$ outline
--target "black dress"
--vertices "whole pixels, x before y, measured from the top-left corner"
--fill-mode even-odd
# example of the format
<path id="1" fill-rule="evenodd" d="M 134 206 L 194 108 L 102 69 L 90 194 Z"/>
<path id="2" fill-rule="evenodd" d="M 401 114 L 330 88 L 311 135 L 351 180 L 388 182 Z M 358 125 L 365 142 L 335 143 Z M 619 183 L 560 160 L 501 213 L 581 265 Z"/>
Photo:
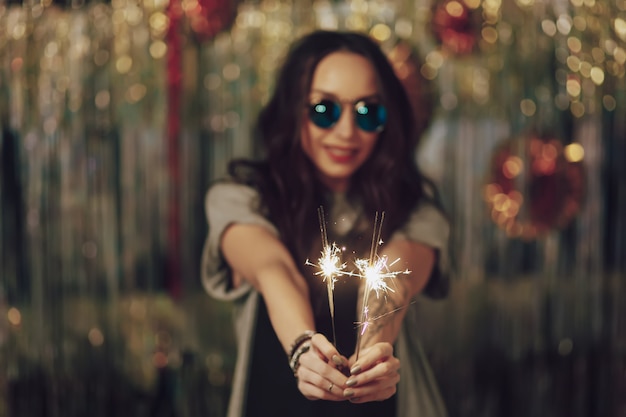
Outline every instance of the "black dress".
<path id="1" fill-rule="evenodd" d="M 265 304 L 261 298 L 259 303 L 253 343 L 245 417 L 393 417 L 396 413 L 396 395 L 384 401 L 355 404 L 348 401 L 339 402 L 319 400 L 315 401 L 307 400 L 298 390 L 296 381 L 290 369 L 286 355 L 271 325 Z M 348 357 L 354 352 L 356 344 L 357 300 L 359 277 L 340 277 L 334 287 L 336 338 L 336 345 L 340 353 Z M 320 277 L 315 276 L 310 283 L 311 300 L 314 311 L 317 331 L 324 334 L 332 343 L 333 334 L 326 285 Z"/>

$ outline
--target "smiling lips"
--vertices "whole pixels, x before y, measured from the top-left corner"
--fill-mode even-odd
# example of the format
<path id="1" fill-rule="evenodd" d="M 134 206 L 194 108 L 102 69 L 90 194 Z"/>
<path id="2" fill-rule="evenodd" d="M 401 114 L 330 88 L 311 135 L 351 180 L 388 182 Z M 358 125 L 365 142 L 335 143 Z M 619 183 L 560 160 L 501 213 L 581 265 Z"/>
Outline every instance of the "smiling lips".
<path id="1" fill-rule="evenodd" d="M 325 146 L 326 153 L 333 162 L 338 163 L 348 163 L 352 161 L 356 156 L 358 152 L 358 149 L 352 148 L 348 148 L 332 146 Z"/>

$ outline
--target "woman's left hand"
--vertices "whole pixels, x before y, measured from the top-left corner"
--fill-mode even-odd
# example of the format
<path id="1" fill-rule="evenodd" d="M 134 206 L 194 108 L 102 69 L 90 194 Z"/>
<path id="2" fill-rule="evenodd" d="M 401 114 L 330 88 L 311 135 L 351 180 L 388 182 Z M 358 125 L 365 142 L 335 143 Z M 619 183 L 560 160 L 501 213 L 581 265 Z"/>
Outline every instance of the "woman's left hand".
<path id="1" fill-rule="evenodd" d="M 350 360 L 350 369 L 351 375 L 346 383 L 347 387 L 342 394 L 353 403 L 361 403 L 375 401 L 381 401 L 389 398 L 395 394 L 397 390 L 397 384 L 400 379 L 399 371 L 400 367 L 400 360 L 393 355 L 393 347 L 390 343 L 384 342 L 380 342 L 362 350 L 357 361 L 353 356 Z"/>

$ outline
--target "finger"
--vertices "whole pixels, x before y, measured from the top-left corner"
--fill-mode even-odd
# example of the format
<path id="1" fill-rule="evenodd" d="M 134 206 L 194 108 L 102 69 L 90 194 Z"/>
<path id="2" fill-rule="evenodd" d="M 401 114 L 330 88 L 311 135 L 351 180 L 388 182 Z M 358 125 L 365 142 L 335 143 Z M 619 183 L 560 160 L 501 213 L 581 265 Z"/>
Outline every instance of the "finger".
<path id="1" fill-rule="evenodd" d="M 383 362 L 393 356 L 393 346 L 389 343 L 378 343 L 368 348 L 363 350 L 358 360 L 352 364 L 350 371 L 353 376 L 373 367 L 378 363 Z"/>
<path id="2" fill-rule="evenodd" d="M 349 397 L 349 401 L 353 403 L 362 403 L 376 401 L 383 401 L 389 398 L 394 395 L 397 391 L 395 384 L 394 386 L 383 388 L 370 393 L 356 393 L 351 397 Z"/>
<path id="3" fill-rule="evenodd" d="M 348 365 L 348 361 L 344 356 L 340 355 L 335 346 L 321 333 L 316 333 L 311 340 L 312 346 L 328 361 L 333 363 L 337 367 L 344 367 Z"/>
<path id="4" fill-rule="evenodd" d="M 341 385 L 338 385 L 334 382 L 325 378 L 309 369 L 301 367 L 299 371 L 298 388 L 304 396 L 310 399 L 322 399 L 334 401 L 344 401 L 347 399 L 343 394 L 343 389 Z"/>
<path id="5" fill-rule="evenodd" d="M 390 357 L 383 361 L 377 363 L 372 367 L 351 377 L 363 383 L 365 382 L 387 377 L 387 376 L 397 374 L 400 368 L 400 360 L 394 357 Z"/>
<path id="6" fill-rule="evenodd" d="M 342 390 L 335 386 L 333 386 L 329 389 L 322 389 L 319 387 L 311 384 L 305 383 L 299 383 L 298 387 L 300 391 L 307 399 L 312 400 L 322 400 L 339 402 L 340 401 L 345 401 L 348 399 L 342 395 Z"/>
<path id="7" fill-rule="evenodd" d="M 386 375 L 384 378 L 380 378 L 369 382 L 361 382 L 360 384 L 352 385 L 350 384 L 351 380 L 347 382 L 348 388 L 344 392 L 344 396 L 352 401 L 354 399 L 358 399 L 363 402 L 376 400 L 377 401 L 386 399 L 393 395 L 396 391 L 400 376 L 398 372 Z"/>
<path id="8" fill-rule="evenodd" d="M 333 363 L 329 363 L 323 358 L 322 358 L 316 353 L 309 351 L 300 357 L 300 369 L 305 369 L 325 380 L 329 381 L 342 389 L 344 388 L 347 378 L 340 370 L 336 369 Z M 314 379 L 310 381 L 316 385 L 323 387 L 319 380 Z M 327 383 L 326 386 L 330 386 Z"/>
<path id="9" fill-rule="evenodd" d="M 396 384 L 399 379 L 400 362 L 397 358 L 393 357 L 386 360 L 388 361 L 378 363 L 372 368 L 354 375 L 350 376 L 346 382 L 346 386 L 352 388 L 364 386 L 370 384 L 379 384 L 386 380 L 392 381 L 390 383 Z"/>

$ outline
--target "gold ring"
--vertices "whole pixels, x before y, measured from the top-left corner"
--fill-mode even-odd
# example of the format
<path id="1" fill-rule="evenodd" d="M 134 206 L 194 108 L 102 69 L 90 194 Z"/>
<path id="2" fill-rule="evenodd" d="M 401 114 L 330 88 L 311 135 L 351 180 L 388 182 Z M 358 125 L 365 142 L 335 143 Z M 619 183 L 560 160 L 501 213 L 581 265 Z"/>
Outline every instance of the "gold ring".
<path id="1" fill-rule="evenodd" d="M 331 383 L 328 389 L 329 392 L 331 392 L 334 386 L 334 383 Z"/>

